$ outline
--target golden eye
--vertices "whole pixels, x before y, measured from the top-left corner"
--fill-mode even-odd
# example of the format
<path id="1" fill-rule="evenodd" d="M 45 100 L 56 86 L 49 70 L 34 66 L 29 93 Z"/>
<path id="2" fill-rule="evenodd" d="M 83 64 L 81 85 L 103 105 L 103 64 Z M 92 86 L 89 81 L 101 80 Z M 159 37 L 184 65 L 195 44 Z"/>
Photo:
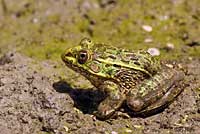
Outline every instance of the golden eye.
<path id="1" fill-rule="evenodd" d="M 87 60 L 88 59 L 88 55 L 87 51 L 83 50 L 82 49 L 79 53 L 78 57 L 78 61 L 80 64 L 84 64 Z"/>

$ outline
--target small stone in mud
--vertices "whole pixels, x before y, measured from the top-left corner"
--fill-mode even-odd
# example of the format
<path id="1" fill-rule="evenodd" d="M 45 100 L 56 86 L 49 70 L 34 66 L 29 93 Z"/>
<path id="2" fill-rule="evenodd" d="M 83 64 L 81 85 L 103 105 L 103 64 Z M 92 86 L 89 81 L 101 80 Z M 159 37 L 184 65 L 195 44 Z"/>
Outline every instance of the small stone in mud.
<path id="1" fill-rule="evenodd" d="M 38 23 L 39 21 L 39 19 L 37 18 L 33 18 L 32 22 L 34 23 Z"/>
<path id="2" fill-rule="evenodd" d="M 147 25 L 143 25 L 142 27 L 144 31 L 145 30 L 147 32 L 151 32 L 153 30 L 151 26 Z"/>
<path id="3" fill-rule="evenodd" d="M 167 43 L 166 45 L 166 49 L 171 50 L 175 49 L 174 48 L 174 44 L 170 43 Z"/>
<path id="4" fill-rule="evenodd" d="M 113 131 L 112 130 L 111 134 L 119 134 L 117 132 Z"/>
<path id="5" fill-rule="evenodd" d="M 65 131 L 68 132 L 69 130 L 70 129 L 66 126 L 64 126 Z"/>
<path id="6" fill-rule="evenodd" d="M 86 10 L 87 11 L 89 11 L 91 8 L 91 3 L 87 2 L 89 1 L 84 1 L 82 5 L 82 8 Z"/>
<path id="7" fill-rule="evenodd" d="M 167 15 L 162 15 L 164 16 L 160 16 L 159 19 L 162 21 L 164 21 L 169 19 L 169 16 Z"/>
<path id="8" fill-rule="evenodd" d="M 171 68 L 175 67 L 171 64 L 164 64 L 168 67 Z"/>
<path id="9" fill-rule="evenodd" d="M 146 51 L 153 56 L 159 56 L 160 55 L 160 51 L 156 48 L 150 48 Z"/>
<path id="10" fill-rule="evenodd" d="M 147 38 L 143 41 L 146 43 L 150 43 L 153 42 L 153 39 L 151 38 Z"/>

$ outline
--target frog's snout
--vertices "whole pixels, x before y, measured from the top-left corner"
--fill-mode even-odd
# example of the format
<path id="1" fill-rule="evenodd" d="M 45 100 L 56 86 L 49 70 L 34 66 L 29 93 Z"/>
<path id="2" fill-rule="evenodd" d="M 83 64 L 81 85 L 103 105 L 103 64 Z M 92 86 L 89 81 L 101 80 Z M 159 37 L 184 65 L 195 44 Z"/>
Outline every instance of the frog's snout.
<path id="1" fill-rule="evenodd" d="M 72 49 L 68 49 L 64 51 L 61 55 L 61 58 L 64 62 L 67 57 L 72 57 L 73 56 L 71 50 Z"/>
<path id="2" fill-rule="evenodd" d="M 65 64 L 73 64 L 75 60 L 74 56 L 71 50 L 72 49 L 70 49 L 66 50 L 62 55 L 61 53 L 61 58 L 64 63 L 65 61 Z"/>
<path id="3" fill-rule="evenodd" d="M 65 63 L 65 55 L 67 54 L 63 53 L 61 55 L 62 62 L 63 60 Z"/>

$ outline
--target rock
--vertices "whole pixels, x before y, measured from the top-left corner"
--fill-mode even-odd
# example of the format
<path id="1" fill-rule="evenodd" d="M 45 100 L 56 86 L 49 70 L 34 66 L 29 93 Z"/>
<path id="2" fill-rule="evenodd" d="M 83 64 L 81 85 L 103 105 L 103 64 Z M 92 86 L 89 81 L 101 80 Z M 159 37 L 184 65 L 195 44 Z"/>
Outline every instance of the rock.
<path id="1" fill-rule="evenodd" d="M 146 43 L 150 43 L 153 42 L 153 39 L 151 38 L 147 38 L 143 41 Z"/>
<path id="2" fill-rule="evenodd" d="M 174 44 L 170 43 L 167 43 L 165 49 L 169 51 L 169 50 L 173 50 L 174 48 Z"/>
<path id="3" fill-rule="evenodd" d="M 169 19 L 169 16 L 167 15 L 162 15 L 164 16 L 160 16 L 159 19 L 162 21 L 164 21 Z"/>
<path id="4" fill-rule="evenodd" d="M 156 48 L 150 48 L 146 51 L 153 56 L 159 56 L 160 55 L 160 51 Z"/>
<path id="5" fill-rule="evenodd" d="M 117 132 L 113 131 L 112 130 L 111 134 L 119 134 Z"/>
<path id="6" fill-rule="evenodd" d="M 150 32 L 154 29 L 150 26 L 148 25 L 144 25 L 142 26 L 143 30 L 145 30 L 146 32 Z"/>
<path id="7" fill-rule="evenodd" d="M 86 10 L 87 11 L 89 11 L 91 8 L 91 3 L 87 2 L 89 1 L 84 1 L 82 5 L 82 8 Z"/>

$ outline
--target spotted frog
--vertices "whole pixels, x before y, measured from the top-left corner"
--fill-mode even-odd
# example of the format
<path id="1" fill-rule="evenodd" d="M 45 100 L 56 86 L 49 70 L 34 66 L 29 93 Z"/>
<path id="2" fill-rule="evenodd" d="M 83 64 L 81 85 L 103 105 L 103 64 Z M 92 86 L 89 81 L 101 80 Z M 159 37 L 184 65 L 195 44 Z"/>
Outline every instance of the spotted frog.
<path id="1" fill-rule="evenodd" d="M 96 43 L 92 42 L 89 38 L 85 38 L 81 40 L 79 45 L 72 48 L 66 50 L 61 56 L 64 63 L 70 68 L 86 77 L 96 88 L 106 93 L 106 98 L 98 105 L 97 111 L 95 115 L 99 118 L 103 119 L 107 119 L 115 115 L 119 109 L 123 105 L 121 104 L 126 104 L 133 113 L 141 113 L 148 114 L 169 104 L 179 95 L 182 90 L 178 88 L 174 88 L 175 84 L 180 81 L 184 78 L 184 73 L 166 65 L 161 63 L 158 59 L 150 54 L 146 51 L 142 50 L 135 51 L 117 48 L 112 46 L 107 45 L 103 43 Z"/>

